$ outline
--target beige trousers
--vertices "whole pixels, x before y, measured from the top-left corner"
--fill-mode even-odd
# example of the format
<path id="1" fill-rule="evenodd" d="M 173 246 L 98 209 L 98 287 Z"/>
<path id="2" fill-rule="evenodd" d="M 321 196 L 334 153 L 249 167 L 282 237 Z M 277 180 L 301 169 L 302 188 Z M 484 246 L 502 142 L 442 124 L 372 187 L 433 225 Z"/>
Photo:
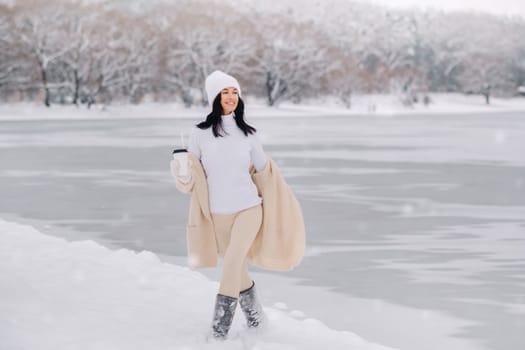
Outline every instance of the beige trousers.
<path id="1" fill-rule="evenodd" d="M 223 259 L 223 266 L 220 284 L 219 293 L 231 297 L 238 298 L 240 291 L 250 288 L 252 285 L 252 280 L 248 273 L 246 261 L 246 257 L 251 246 L 259 230 L 262 220 L 262 206 L 258 205 L 232 214 L 212 214 L 212 218 L 215 230 L 219 254 Z"/>

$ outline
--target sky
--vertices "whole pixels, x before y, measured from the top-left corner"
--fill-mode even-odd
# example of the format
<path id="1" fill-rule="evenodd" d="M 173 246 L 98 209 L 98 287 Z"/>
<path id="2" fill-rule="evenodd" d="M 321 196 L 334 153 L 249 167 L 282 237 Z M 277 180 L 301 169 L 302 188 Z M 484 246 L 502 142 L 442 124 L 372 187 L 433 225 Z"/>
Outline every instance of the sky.
<path id="1" fill-rule="evenodd" d="M 520 15 L 525 18 L 525 0 L 438 0 L 440 1 L 432 0 L 362 0 L 360 1 L 375 3 L 389 6 L 395 8 L 417 7 L 424 8 L 430 7 L 447 11 L 456 10 L 473 10 L 491 13 L 498 15 Z"/>

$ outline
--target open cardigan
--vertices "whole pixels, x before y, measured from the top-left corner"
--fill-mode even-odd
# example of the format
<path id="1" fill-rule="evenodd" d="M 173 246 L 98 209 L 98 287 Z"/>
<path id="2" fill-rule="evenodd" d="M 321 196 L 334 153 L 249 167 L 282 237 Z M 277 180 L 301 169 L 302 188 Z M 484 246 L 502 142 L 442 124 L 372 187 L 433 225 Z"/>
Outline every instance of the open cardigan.
<path id="1" fill-rule="evenodd" d="M 247 258 L 250 263 L 258 267 L 275 270 L 290 270 L 299 264 L 304 254 L 305 246 L 305 230 L 302 212 L 300 205 L 292 191 L 286 183 L 274 161 L 270 158 L 262 172 L 255 172 L 254 168 L 249 169 L 252 179 L 255 184 L 262 199 L 263 217 L 260 229 L 249 251 Z M 200 162 L 193 154 L 189 153 L 188 158 L 192 161 L 191 180 L 187 183 L 176 180 L 176 186 L 182 193 L 191 193 L 187 230 L 187 243 L 189 263 L 191 267 L 217 267 L 218 255 L 217 241 L 209 208 L 207 181 L 204 170 Z"/>

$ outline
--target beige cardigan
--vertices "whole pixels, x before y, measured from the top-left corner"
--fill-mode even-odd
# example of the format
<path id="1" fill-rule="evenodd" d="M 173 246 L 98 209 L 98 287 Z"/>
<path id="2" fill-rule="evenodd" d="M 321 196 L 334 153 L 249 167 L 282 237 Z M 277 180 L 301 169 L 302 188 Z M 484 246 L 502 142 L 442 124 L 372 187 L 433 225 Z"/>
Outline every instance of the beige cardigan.
<path id="1" fill-rule="evenodd" d="M 305 246 L 305 229 L 301 207 L 290 188 L 286 183 L 274 161 L 270 158 L 262 172 L 256 173 L 253 167 L 250 172 L 253 180 L 263 201 L 263 218 L 261 227 L 251 247 L 247 258 L 250 263 L 259 267 L 274 270 L 290 270 L 299 264 L 304 254 Z M 189 153 L 188 156 L 192 163 L 192 176 L 190 182 L 185 184 L 177 180 L 175 185 L 182 193 L 191 193 L 187 230 L 187 244 L 190 267 L 217 267 L 218 254 L 216 238 L 209 209 L 208 192 L 205 172 L 200 162 L 193 154 Z"/>

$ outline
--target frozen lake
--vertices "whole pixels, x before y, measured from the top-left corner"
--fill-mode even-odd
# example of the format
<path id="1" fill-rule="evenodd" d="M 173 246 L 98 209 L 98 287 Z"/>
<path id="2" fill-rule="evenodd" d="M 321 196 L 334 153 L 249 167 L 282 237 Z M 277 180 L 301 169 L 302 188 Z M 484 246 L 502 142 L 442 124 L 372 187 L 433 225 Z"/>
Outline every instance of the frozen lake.
<path id="1" fill-rule="evenodd" d="M 294 305 L 306 312 L 318 313 L 321 320 L 336 329 L 349 329 L 372 341 L 408 350 L 433 349 L 525 349 L 525 117 L 522 112 L 505 114 L 321 117 L 253 118 L 250 122 L 259 129 L 267 153 L 277 161 L 303 207 L 307 230 L 307 254 L 301 266 L 292 272 L 275 276 L 295 281 L 287 292 L 294 294 L 316 286 L 343 299 L 310 298 Z M 179 132 L 188 130 L 197 119 L 135 119 L 129 120 L 23 121 L 0 121 L 0 217 L 20 222 L 29 222 L 39 229 L 71 239 L 93 239 L 110 246 L 152 251 L 181 261 L 186 252 L 185 231 L 188 198 L 177 192 L 169 172 L 170 151 L 179 141 Z M 265 285 L 269 295 L 277 295 L 280 286 Z M 288 295 L 288 303 L 293 306 L 294 295 Z"/>

